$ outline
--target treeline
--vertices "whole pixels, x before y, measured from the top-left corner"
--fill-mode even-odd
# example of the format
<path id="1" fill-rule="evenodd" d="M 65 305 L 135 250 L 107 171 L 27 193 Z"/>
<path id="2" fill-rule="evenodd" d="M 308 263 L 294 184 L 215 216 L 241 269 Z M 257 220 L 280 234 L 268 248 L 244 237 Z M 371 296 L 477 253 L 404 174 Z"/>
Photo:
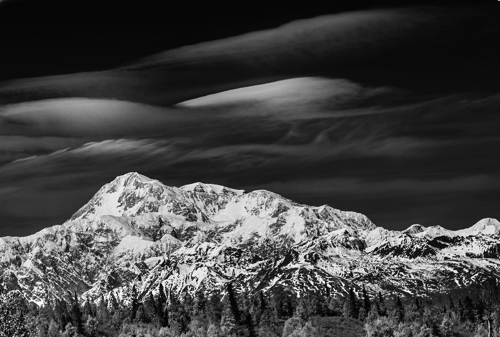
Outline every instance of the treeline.
<path id="1" fill-rule="evenodd" d="M 136 288 L 132 287 L 127 295 L 127 306 L 120 305 L 115 297 L 111 296 L 106 300 L 102 297 L 96 304 L 87 302 L 81 303 L 75 293 L 70 300 L 59 300 L 43 307 L 27 302 L 19 291 L 11 291 L 0 295 L 0 337 L 93 337 L 108 336 L 131 337 L 220 337 L 225 336 L 272 337 L 342 337 L 357 336 L 380 337 L 436 337 L 469 336 L 473 337 L 500 336 L 500 305 L 494 297 L 479 296 L 456 298 L 451 297 L 437 302 L 419 299 L 383 298 L 380 293 L 376 296 L 370 296 L 364 288 L 356 294 L 351 288 L 343 298 L 313 294 L 298 298 L 289 292 L 276 290 L 268 296 L 261 292 L 254 294 L 237 293 L 229 282 L 223 293 L 215 292 L 208 296 L 202 291 L 197 292 L 196 296 L 167 294 L 160 284 L 154 297 L 151 293 L 144 297 L 139 296 Z"/>

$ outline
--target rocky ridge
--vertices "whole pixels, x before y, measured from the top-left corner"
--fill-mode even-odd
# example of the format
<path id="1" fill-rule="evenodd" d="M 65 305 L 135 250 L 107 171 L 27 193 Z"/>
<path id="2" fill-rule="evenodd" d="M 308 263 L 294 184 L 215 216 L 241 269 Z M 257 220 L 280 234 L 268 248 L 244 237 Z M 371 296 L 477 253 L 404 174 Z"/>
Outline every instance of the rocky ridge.
<path id="1" fill-rule="evenodd" d="M 219 185 L 196 183 L 180 187 L 170 187 L 136 173 L 130 173 L 119 177 L 102 187 L 92 199 L 63 224 L 47 228 L 31 236 L 0 238 L 0 285 L 7 290 L 20 289 L 30 301 L 42 305 L 55 298 L 63 298 L 75 290 L 84 300 L 97 301 L 112 295 L 119 301 L 128 302 L 132 284 L 138 289 L 140 297 L 157 292 L 160 282 L 171 293 L 222 290 L 227 282 L 233 281 L 238 290 L 271 292 L 276 289 L 291 291 L 300 296 L 309 292 L 344 295 L 349 288 L 358 289 L 364 285 L 371 293 L 380 292 L 386 295 L 397 294 L 405 296 L 431 296 L 459 290 L 497 280 L 500 275 L 500 221 L 487 218 L 464 230 L 453 231 L 437 226 L 428 227 L 413 225 L 403 231 L 392 231 L 376 226 L 363 214 L 338 210 L 326 205 L 315 207 L 296 203 L 272 192 L 260 190 L 247 193 Z"/>

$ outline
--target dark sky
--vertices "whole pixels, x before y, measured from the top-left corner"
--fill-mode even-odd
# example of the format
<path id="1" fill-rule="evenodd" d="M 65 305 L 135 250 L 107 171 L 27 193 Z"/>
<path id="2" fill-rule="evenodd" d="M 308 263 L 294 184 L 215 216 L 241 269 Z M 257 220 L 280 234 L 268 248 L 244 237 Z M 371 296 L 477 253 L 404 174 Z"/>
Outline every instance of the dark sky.
<path id="1" fill-rule="evenodd" d="M 135 171 L 175 186 L 201 181 L 245 189 L 269 189 L 295 201 L 316 205 L 328 204 L 339 209 L 362 212 L 378 225 L 393 229 L 403 229 L 414 223 L 442 226 L 453 229 L 468 227 L 484 217 L 500 217 L 498 207 L 500 191 L 500 101 L 499 4 L 495 2 L 455 2 L 348 1 L 320 5 L 310 2 L 261 4 L 197 1 L 146 1 L 142 2 L 17 0 L 0 1 L 0 147 L 0 235 L 27 235 L 44 227 L 64 222 L 102 186 L 118 175 Z"/>

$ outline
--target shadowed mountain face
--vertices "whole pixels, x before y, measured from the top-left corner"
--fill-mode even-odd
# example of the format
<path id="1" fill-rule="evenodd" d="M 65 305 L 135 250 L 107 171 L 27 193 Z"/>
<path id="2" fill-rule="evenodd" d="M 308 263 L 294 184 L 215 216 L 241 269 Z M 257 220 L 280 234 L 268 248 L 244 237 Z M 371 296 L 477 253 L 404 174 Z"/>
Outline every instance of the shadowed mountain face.
<path id="1" fill-rule="evenodd" d="M 498 217 L 499 168 L 498 107 L 498 52 L 494 42 L 499 38 L 498 6 L 465 4 L 451 7 L 422 6 L 399 8 L 368 9 L 346 12 L 324 10 L 288 23 L 285 13 L 274 25 L 263 25 L 261 31 L 235 30 L 234 36 L 214 34 L 218 40 L 193 39 L 186 45 L 167 50 L 149 47 L 129 58 L 92 67 L 99 53 L 86 50 L 91 60 L 84 72 L 29 78 L 10 76 L 11 80 L 0 83 L 0 204 L 0 233 L 7 235 L 27 234 L 65 220 L 104 183 L 127 171 L 138 171 L 157 177 L 169 185 L 178 186 L 201 180 L 248 190 L 265 189 L 289 196 L 298 202 L 314 205 L 329 203 L 344 209 L 355 209 L 370 215 L 376 223 L 392 229 L 403 229 L 413 222 L 459 229 L 483 217 Z M 138 35 L 130 34 L 131 44 L 138 42 Z M 102 53 L 104 59 L 114 53 Z M 38 50 L 32 56 L 42 56 Z"/>
<path id="2" fill-rule="evenodd" d="M 63 298 L 75 291 L 86 301 L 99 301 L 113 296 L 126 305 L 128 292 L 135 286 L 141 299 L 158 291 L 160 284 L 170 293 L 188 292 L 193 295 L 200 290 L 207 293 L 224 289 L 225 284 L 232 281 L 237 289 L 246 293 L 290 291 L 298 295 L 315 292 L 327 296 L 344 296 L 349 289 L 361 290 L 364 285 L 372 295 L 434 297 L 453 292 L 472 291 L 499 277 L 500 222 L 490 218 L 481 220 L 472 227 L 457 231 L 436 227 L 413 226 L 402 232 L 377 227 L 363 214 L 338 210 L 327 205 L 315 207 L 297 203 L 270 191 L 258 190 L 247 192 L 213 184 L 195 183 L 179 187 L 171 187 L 136 173 L 131 173 L 118 177 L 104 186 L 64 224 L 46 228 L 30 237 L 0 237 L 0 280 L 3 289 L 19 289 L 31 301 L 42 305 L 56 298 Z"/>

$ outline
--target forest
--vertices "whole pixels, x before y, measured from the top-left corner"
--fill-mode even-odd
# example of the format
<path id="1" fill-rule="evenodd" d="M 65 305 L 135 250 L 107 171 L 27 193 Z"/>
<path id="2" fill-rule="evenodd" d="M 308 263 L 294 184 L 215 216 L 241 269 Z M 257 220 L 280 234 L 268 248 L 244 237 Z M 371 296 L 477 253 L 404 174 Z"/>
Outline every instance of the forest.
<path id="1" fill-rule="evenodd" d="M 75 293 L 69 296 L 70 300 L 53 300 L 50 305 L 38 306 L 27 301 L 19 290 L 3 291 L 0 295 L 0 337 L 102 337 L 106 336 L 129 337 L 227 337 L 231 336 L 268 337 L 347 337 L 351 336 L 384 337 L 436 337 L 469 336 L 473 337 L 500 336 L 500 303 L 496 294 L 487 293 L 461 296 L 445 296 L 439 299 L 429 299 L 404 297 L 384 298 L 381 293 L 370 297 L 364 287 L 355 291 L 350 288 L 345 296 L 311 294 L 298 297 L 286 290 L 275 290 L 270 295 L 259 292 L 251 294 L 236 291 L 232 283 L 228 283 L 221 292 L 213 292 L 209 295 L 203 290 L 198 291 L 194 297 L 185 292 L 180 294 L 166 293 L 161 283 L 155 293 L 141 297 L 135 286 L 131 287 L 124 301 L 119 302 L 112 293 L 106 300 L 103 296 L 95 302 L 81 301 Z"/>

